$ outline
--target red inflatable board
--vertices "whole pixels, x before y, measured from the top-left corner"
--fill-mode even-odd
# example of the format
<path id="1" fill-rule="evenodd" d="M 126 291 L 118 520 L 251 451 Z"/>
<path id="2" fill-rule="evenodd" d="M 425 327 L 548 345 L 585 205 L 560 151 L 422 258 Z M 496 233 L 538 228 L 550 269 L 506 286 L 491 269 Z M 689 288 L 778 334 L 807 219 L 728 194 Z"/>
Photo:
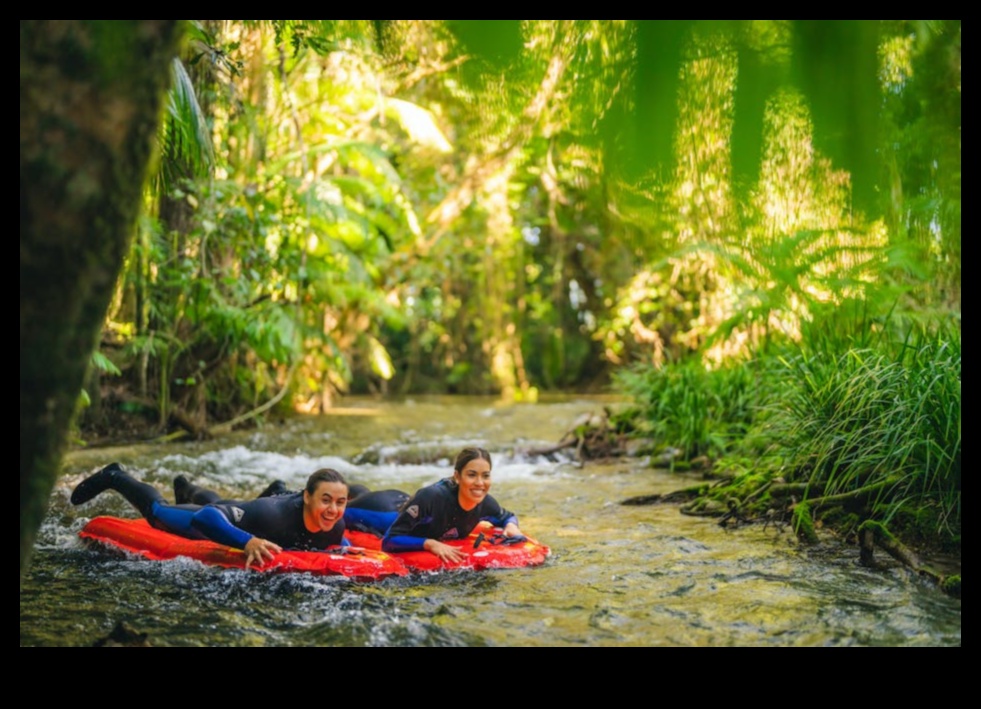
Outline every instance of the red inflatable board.
<path id="1" fill-rule="evenodd" d="M 446 544 L 456 547 L 465 552 L 466 556 L 461 562 L 451 563 L 444 562 L 428 551 L 397 552 L 391 554 L 413 571 L 433 571 L 456 568 L 479 570 L 517 568 L 542 564 L 551 553 L 548 547 L 529 537 L 513 543 L 504 537 L 502 530 L 483 521 L 468 537 L 458 540 L 442 540 Z M 369 533 L 349 529 L 344 533 L 352 544 L 367 549 L 381 550 L 381 538 Z"/>
<path id="2" fill-rule="evenodd" d="M 167 560 L 182 556 L 198 560 L 206 564 L 236 568 L 245 568 L 245 553 L 241 550 L 205 540 L 190 540 L 152 527 L 143 519 L 129 519 L 101 516 L 90 520 L 79 534 L 83 538 L 124 550 L 154 560 Z M 365 549 L 354 547 L 346 547 L 323 551 L 284 551 L 256 570 L 268 572 L 305 572 L 323 575 L 340 575 L 360 580 L 374 580 L 393 575 L 403 576 L 408 573 L 406 566 L 398 559 L 377 549 Z"/>
<path id="3" fill-rule="evenodd" d="M 550 554 L 550 548 L 530 538 L 515 542 L 506 539 L 501 530 L 484 522 L 465 539 L 443 541 L 466 552 L 463 561 L 452 563 L 444 562 L 428 551 L 386 553 L 381 550 L 381 539 L 369 533 L 347 530 L 344 534 L 353 546 L 323 551 L 284 551 L 256 570 L 268 572 L 305 572 L 324 575 L 341 575 L 360 580 L 374 580 L 393 575 L 403 576 L 413 571 L 437 571 L 447 569 L 509 569 L 542 564 Z M 143 519 L 129 519 L 101 516 L 89 521 L 79 533 L 82 538 L 155 560 L 168 560 L 183 556 L 211 565 L 244 569 L 246 554 L 241 550 L 206 540 L 191 540 L 152 527 Z"/>

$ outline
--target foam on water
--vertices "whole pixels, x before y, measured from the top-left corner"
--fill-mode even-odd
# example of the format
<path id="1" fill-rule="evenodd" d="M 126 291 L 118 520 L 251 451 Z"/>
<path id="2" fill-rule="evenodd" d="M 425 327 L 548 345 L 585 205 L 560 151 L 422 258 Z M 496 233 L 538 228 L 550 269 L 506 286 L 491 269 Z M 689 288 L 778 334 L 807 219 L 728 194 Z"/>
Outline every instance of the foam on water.
<path id="1" fill-rule="evenodd" d="M 359 463 L 335 456 L 309 456 L 301 453 L 291 456 L 276 452 L 252 450 L 244 446 L 236 446 L 192 457 L 184 454 L 170 455 L 160 459 L 154 470 L 154 474 L 169 477 L 184 473 L 201 486 L 248 488 L 261 487 L 278 478 L 294 489 L 300 489 L 313 471 L 322 468 L 335 468 L 351 481 L 369 486 L 401 484 L 406 487 L 425 485 L 452 474 L 452 459 L 442 456 L 425 463 L 405 463 L 393 462 L 404 457 L 406 446 L 387 446 L 379 451 L 379 463 Z M 493 481 L 536 481 L 569 474 L 569 463 L 554 462 L 541 455 L 532 457 L 519 453 L 492 454 L 494 461 Z"/>
<path id="2" fill-rule="evenodd" d="M 157 463 L 156 472 L 188 475 L 198 484 L 206 487 L 210 485 L 253 487 L 266 484 L 277 479 L 284 481 L 288 486 L 302 487 L 311 473 L 320 468 L 333 468 L 346 475 L 351 474 L 355 468 L 350 462 L 335 456 L 308 456 L 301 454 L 290 456 L 275 452 L 255 450 L 241 445 L 205 453 L 197 457 L 179 454 L 164 457 Z"/>

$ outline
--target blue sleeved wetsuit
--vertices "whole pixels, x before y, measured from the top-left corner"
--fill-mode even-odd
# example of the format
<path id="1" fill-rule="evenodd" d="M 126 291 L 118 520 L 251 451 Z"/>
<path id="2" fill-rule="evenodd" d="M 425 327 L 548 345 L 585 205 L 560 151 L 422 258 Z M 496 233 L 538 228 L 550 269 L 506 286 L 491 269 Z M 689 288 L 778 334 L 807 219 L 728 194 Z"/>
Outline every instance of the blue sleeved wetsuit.
<path id="1" fill-rule="evenodd" d="M 353 491 L 357 488 L 360 494 L 349 500 L 343 517 L 347 528 L 370 533 L 381 537 L 396 518 L 400 508 L 409 497 L 408 493 L 395 489 L 372 491 L 365 487 L 352 485 L 348 487 Z M 225 502 L 217 492 L 187 482 L 183 479 L 180 488 L 175 480 L 175 498 L 200 505 Z M 263 494 L 259 499 L 270 497 L 296 494 L 289 492 L 280 492 L 272 494 Z"/>
<path id="2" fill-rule="evenodd" d="M 419 490 L 405 505 L 384 536 L 382 542 L 382 549 L 387 552 L 397 552 L 423 550 L 426 539 L 446 540 L 463 538 L 470 534 L 480 521 L 486 520 L 499 527 L 512 523 L 517 524 L 517 516 L 503 508 L 490 494 L 470 511 L 462 509 L 458 501 L 458 488 L 449 477 Z"/>
<path id="3" fill-rule="evenodd" d="M 205 538 L 241 549 L 254 535 L 272 542 L 285 549 L 296 550 L 322 550 L 333 546 L 350 545 L 343 537 L 345 528 L 344 519 L 339 520 L 330 531 L 309 532 L 303 518 L 303 492 L 244 501 L 222 500 L 204 506 L 192 505 L 173 505 L 160 501 L 153 502 L 151 523 L 156 527 L 190 538 Z"/>
<path id="4" fill-rule="evenodd" d="M 382 537 L 397 517 L 400 509 L 409 498 L 408 493 L 394 489 L 366 492 L 351 500 L 345 509 L 344 520 L 348 528 L 371 533 Z"/>

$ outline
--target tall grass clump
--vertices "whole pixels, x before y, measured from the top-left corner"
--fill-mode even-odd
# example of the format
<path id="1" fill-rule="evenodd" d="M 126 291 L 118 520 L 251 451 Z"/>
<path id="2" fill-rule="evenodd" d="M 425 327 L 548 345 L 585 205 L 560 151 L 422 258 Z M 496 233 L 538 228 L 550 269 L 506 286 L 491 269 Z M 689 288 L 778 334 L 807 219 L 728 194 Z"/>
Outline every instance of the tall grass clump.
<path id="1" fill-rule="evenodd" d="M 928 517 L 934 535 L 959 542 L 961 506 L 961 372 L 960 330 L 911 336 L 898 345 L 872 344 L 831 354 L 830 347 L 784 359 L 790 386 L 771 420 L 774 444 L 779 448 L 792 481 L 806 483 L 805 498 L 813 500 L 841 494 L 853 506 L 861 503 L 873 517 L 889 522 L 901 513 L 918 521 Z"/>
<path id="2" fill-rule="evenodd" d="M 703 455 L 715 457 L 723 454 L 744 436 L 752 424 L 757 404 L 756 374 L 751 364 L 739 363 L 710 370 L 695 358 L 658 367 L 647 365 L 635 365 L 617 373 L 614 380 L 615 388 L 631 398 L 636 409 L 634 419 L 639 432 L 653 437 L 660 445 L 680 448 L 687 459 Z"/>

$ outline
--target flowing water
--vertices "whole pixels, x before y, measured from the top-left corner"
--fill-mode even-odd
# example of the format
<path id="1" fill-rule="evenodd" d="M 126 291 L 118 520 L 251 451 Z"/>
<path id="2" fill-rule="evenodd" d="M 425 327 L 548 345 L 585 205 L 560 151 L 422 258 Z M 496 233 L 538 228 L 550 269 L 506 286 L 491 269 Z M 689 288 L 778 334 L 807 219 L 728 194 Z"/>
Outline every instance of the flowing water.
<path id="1" fill-rule="evenodd" d="M 624 498 L 681 489 L 698 478 L 654 469 L 641 459 L 579 465 L 572 459 L 529 455 L 528 451 L 556 444 L 579 418 L 617 403 L 603 398 L 575 398 L 508 406 L 488 398 L 419 398 L 394 404 L 354 398 L 328 416 L 308 417 L 214 441 L 79 451 L 67 456 L 64 475 L 52 495 L 49 515 L 40 532 L 32 567 L 21 583 L 21 646 L 85 646 L 106 635 L 119 620 L 146 634 L 156 646 L 961 646 L 961 603 L 877 552 L 880 569 L 861 568 L 856 549 L 829 544 L 818 550 L 798 546 L 789 530 L 750 524 L 727 532 L 715 519 L 685 516 L 674 505 L 622 506 Z M 469 444 L 483 445 L 494 455 L 493 496 L 518 515 L 522 529 L 553 549 L 545 565 L 524 569 L 417 574 L 370 583 L 301 574 L 266 574 L 208 567 L 191 560 L 152 562 L 85 547 L 76 534 L 87 521 L 98 514 L 136 516 L 119 495 L 109 492 L 76 509 L 67 501 L 72 487 L 86 475 L 115 460 L 172 496 L 171 483 L 178 473 L 233 497 L 249 497 L 278 477 L 298 490 L 313 469 L 334 466 L 350 480 L 377 489 L 396 487 L 410 492 L 450 473 L 454 452 Z"/>

